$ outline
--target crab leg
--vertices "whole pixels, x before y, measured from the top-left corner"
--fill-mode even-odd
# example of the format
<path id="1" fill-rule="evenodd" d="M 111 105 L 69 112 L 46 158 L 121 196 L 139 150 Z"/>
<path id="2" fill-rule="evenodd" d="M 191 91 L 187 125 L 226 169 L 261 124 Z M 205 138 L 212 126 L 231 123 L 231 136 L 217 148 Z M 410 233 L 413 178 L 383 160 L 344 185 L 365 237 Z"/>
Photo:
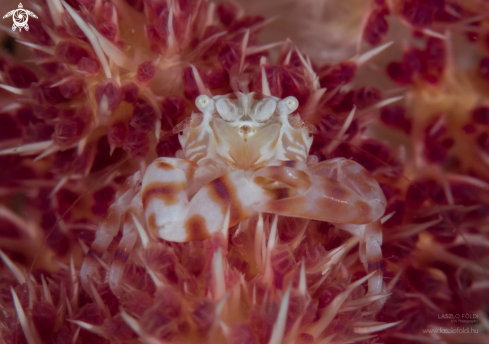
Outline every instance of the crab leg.
<path id="1" fill-rule="evenodd" d="M 256 211 L 269 212 L 281 215 L 305 218 L 336 223 L 353 224 L 367 224 L 375 221 L 383 215 L 386 204 L 385 198 L 377 182 L 358 164 L 352 161 L 344 159 L 335 159 L 308 169 L 313 173 L 321 173 L 321 175 L 310 175 L 302 171 L 293 168 L 282 166 L 273 166 L 262 168 L 253 174 L 253 181 L 265 188 L 274 183 L 284 184 L 298 191 L 298 195 L 260 204 Z"/>
<path id="2" fill-rule="evenodd" d="M 253 206 L 257 204 L 277 199 L 279 194 L 288 191 L 266 190 L 252 181 L 251 176 L 253 172 L 238 170 L 221 176 L 206 172 L 205 168 L 187 160 L 168 158 L 160 158 L 149 166 L 143 179 L 142 192 L 142 200 L 146 221 L 148 228 L 158 236 L 166 240 L 180 242 L 205 239 L 213 233 L 221 230 L 228 210 L 230 211 L 230 226 L 234 225 L 256 213 Z M 189 200 L 192 195 L 191 189 L 200 190 Z"/>
<path id="3" fill-rule="evenodd" d="M 118 233 L 120 228 L 121 220 L 124 214 L 129 207 L 136 194 L 135 186 L 140 180 L 140 173 L 138 172 L 127 180 L 123 187 L 123 192 L 110 207 L 105 218 L 96 232 L 96 236 L 86 257 L 81 268 L 80 273 L 82 284 L 86 290 L 90 290 L 88 281 L 88 277 L 94 277 L 98 275 L 99 264 L 95 256 L 102 258 L 113 239 Z"/>
<path id="4" fill-rule="evenodd" d="M 193 179 L 198 166 L 196 164 L 186 160 L 170 158 L 161 158 L 154 161 L 147 169 L 142 184 L 142 203 L 144 210 L 147 227 L 158 236 L 164 239 L 172 241 L 185 241 L 185 236 L 179 228 L 174 228 L 174 226 L 181 225 L 181 221 L 185 216 L 189 202 L 189 196 L 187 192 L 188 186 Z"/>
<path id="5" fill-rule="evenodd" d="M 382 290 L 382 252 L 381 248 L 382 242 L 382 228 L 379 220 L 372 223 L 364 225 L 350 225 L 346 224 L 338 225 L 339 227 L 360 239 L 360 259 L 364 265 L 366 271 L 369 273 L 376 271 L 378 272 L 369 279 L 368 292 L 370 294 L 379 294 Z"/>
<path id="6" fill-rule="evenodd" d="M 382 228 L 379 219 L 383 214 L 387 203 L 380 187 L 373 177 L 361 166 L 353 161 L 341 158 L 325 161 L 309 167 L 309 172 L 313 175 L 308 175 L 301 171 L 286 167 L 268 167 L 257 171 L 253 176 L 255 182 L 265 185 L 275 182 L 283 183 L 298 190 L 299 195 L 270 202 L 259 207 L 261 211 L 276 213 L 287 216 L 302 217 L 335 223 L 340 227 L 360 239 L 360 257 L 368 273 L 378 271 L 369 280 L 369 294 L 377 294 L 381 292 L 382 284 L 382 253 L 381 249 L 382 241 Z"/>
<path id="7" fill-rule="evenodd" d="M 322 175 L 335 179 L 373 202 L 377 202 L 381 207 L 379 213 L 382 217 L 386 204 L 385 198 L 378 184 L 370 174 L 358 164 L 350 160 L 339 158 L 322 162 L 312 166 L 309 169 L 310 173 Z M 364 263 L 367 273 L 378 271 L 369 280 L 369 294 L 380 294 L 382 286 L 382 227 L 379 218 L 375 216 L 375 221 L 364 225 L 356 225 L 352 224 L 338 226 L 356 236 L 360 239 L 360 259 Z"/>
<path id="8" fill-rule="evenodd" d="M 126 264 L 133 248 L 138 238 L 138 234 L 134 218 L 137 220 L 142 213 L 141 194 L 140 191 L 133 199 L 129 208 L 125 213 L 123 221 L 123 235 L 114 256 L 109 272 L 109 284 L 111 289 L 116 295 L 121 291 L 120 284 Z"/>
<path id="9" fill-rule="evenodd" d="M 385 205 L 385 197 L 377 182 L 368 171 L 355 161 L 343 158 L 335 158 L 318 163 L 309 167 L 309 173 L 313 175 L 320 175 L 334 179 L 340 182 L 340 183 L 353 190 L 364 197 L 372 200 L 377 199 Z"/>

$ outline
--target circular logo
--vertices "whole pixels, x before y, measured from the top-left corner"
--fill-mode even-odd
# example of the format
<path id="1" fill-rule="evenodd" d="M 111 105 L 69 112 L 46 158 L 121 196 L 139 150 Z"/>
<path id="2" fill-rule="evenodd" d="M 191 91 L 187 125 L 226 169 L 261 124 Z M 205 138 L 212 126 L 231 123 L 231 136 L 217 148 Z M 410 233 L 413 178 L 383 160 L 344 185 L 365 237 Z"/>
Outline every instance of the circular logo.
<path id="1" fill-rule="evenodd" d="M 4 19 L 12 16 L 13 20 L 12 30 L 14 31 L 18 28 L 21 32 L 23 28 L 27 31 L 29 30 L 28 19 L 29 16 L 37 19 L 38 18 L 36 14 L 31 11 L 24 9 L 22 4 L 20 3 L 19 2 L 18 9 L 10 11 L 2 17 Z"/>
<path id="2" fill-rule="evenodd" d="M 27 24 L 28 20 L 28 15 L 25 9 L 16 9 L 13 15 L 13 20 L 15 25 L 20 28 L 24 27 Z"/>

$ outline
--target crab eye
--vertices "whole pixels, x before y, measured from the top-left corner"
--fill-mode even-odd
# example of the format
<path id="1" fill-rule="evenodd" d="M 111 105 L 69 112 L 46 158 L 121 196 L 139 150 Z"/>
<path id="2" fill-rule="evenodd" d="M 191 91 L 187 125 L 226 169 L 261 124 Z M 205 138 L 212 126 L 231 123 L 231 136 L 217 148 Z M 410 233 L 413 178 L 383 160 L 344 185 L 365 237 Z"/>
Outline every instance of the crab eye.
<path id="1" fill-rule="evenodd" d="M 290 96 L 280 101 L 278 105 L 279 109 L 280 114 L 289 114 L 293 112 L 297 109 L 299 104 L 297 99 L 292 96 Z"/>
<path id="2" fill-rule="evenodd" d="M 242 117 L 243 113 L 239 111 L 239 110 L 234 103 L 232 103 L 229 99 L 225 99 L 221 98 L 216 101 L 216 108 L 218 112 L 224 120 L 229 121 L 235 121 Z"/>
<path id="3" fill-rule="evenodd" d="M 285 102 L 287 107 L 291 112 L 295 111 L 298 107 L 298 100 L 294 97 L 291 96 L 284 99 Z"/>
<path id="4" fill-rule="evenodd" d="M 207 109 L 208 109 L 212 101 L 207 95 L 201 95 L 197 97 L 195 103 L 198 109 L 203 112 Z"/>
<path id="5" fill-rule="evenodd" d="M 252 119 L 256 121 L 261 122 L 268 120 L 272 115 L 275 111 L 277 103 L 272 99 L 264 99 L 257 104 L 254 110 L 254 114 L 251 115 Z"/>

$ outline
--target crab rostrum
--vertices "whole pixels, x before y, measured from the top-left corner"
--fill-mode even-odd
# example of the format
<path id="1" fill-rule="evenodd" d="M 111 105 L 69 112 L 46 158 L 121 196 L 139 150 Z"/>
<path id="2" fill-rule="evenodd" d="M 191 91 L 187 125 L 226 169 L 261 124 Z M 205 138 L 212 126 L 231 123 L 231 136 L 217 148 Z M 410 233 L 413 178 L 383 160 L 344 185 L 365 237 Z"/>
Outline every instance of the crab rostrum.
<path id="1" fill-rule="evenodd" d="M 380 268 L 382 234 L 379 220 L 386 208 L 386 200 L 376 180 L 359 164 L 351 160 L 339 158 L 316 163 L 317 159 L 307 156 L 312 143 L 311 128 L 295 113 L 299 104 L 294 96 L 281 99 L 256 93 L 235 93 L 211 98 L 205 95 L 197 96 L 196 105 L 201 112 L 192 114 L 191 118 L 175 128 L 175 132 L 181 132 L 179 138 L 182 148 L 177 154 L 177 158 L 157 158 L 146 170 L 143 176 L 138 172 L 127 181 L 126 191 L 119 196 L 111 207 L 105 221 L 100 225 L 90 252 L 101 257 L 118 231 L 123 219 L 123 235 L 111 266 L 109 282 L 114 289 L 122 275 L 129 253 L 137 241 L 138 231 L 147 229 L 150 234 L 165 240 L 180 242 L 204 239 L 217 232 L 234 225 L 258 213 L 268 213 L 330 222 L 358 237 L 361 244 L 360 256 L 369 272 Z M 93 257 L 87 257 L 81 272 L 83 278 L 91 274 L 97 263 Z M 382 280 L 381 276 L 371 280 L 370 292 L 380 293 Z"/>

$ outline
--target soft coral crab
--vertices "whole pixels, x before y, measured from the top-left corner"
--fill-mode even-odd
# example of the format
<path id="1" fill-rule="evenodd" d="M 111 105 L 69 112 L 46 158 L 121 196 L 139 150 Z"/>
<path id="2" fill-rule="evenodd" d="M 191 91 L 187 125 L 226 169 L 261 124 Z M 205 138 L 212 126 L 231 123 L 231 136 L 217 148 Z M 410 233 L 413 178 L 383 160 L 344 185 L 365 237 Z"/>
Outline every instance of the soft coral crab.
<path id="1" fill-rule="evenodd" d="M 258 93 L 236 93 L 211 98 L 206 95 L 197 96 L 196 103 L 201 113 L 195 114 L 186 122 L 176 127 L 175 131 L 184 131 L 179 137 L 182 148 L 177 154 L 177 158 L 157 158 L 146 170 L 143 176 L 138 172 L 128 180 L 126 189 L 110 208 L 106 218 L 97 231 L 95 240 L 80 273 L 86 287 L 87 278 L 95 272 L 97 262 L 92 255 L 102 256 L 119 230 L 121 218 L 123 235 L 111 266 L 109 282 L 115 290 L 123 274 L 125 264 L 140 232 L 146 235 L 142 223 L 154 236 L 170 241 L 181 242 L 204 239 L 226 227 L 232 226 L 260 212 L 331 222 L 358 237 L 361 243 L 361 257 L 368 271 L 380 269 L 382 236 L 379 220 L 386 208 L 386 200 L 377 182 L 362 166 L 351 160 L 340 158 L 317 163 L 317 157 L 307 156 L 313 140 L 308 125 L 301 121 L 298 114 L 293 115 L 299 104 L 294 96 L 282 99 Z M 380 293 L 382 277 L 380 273 L 370 281 L 370 293 Z"/>

